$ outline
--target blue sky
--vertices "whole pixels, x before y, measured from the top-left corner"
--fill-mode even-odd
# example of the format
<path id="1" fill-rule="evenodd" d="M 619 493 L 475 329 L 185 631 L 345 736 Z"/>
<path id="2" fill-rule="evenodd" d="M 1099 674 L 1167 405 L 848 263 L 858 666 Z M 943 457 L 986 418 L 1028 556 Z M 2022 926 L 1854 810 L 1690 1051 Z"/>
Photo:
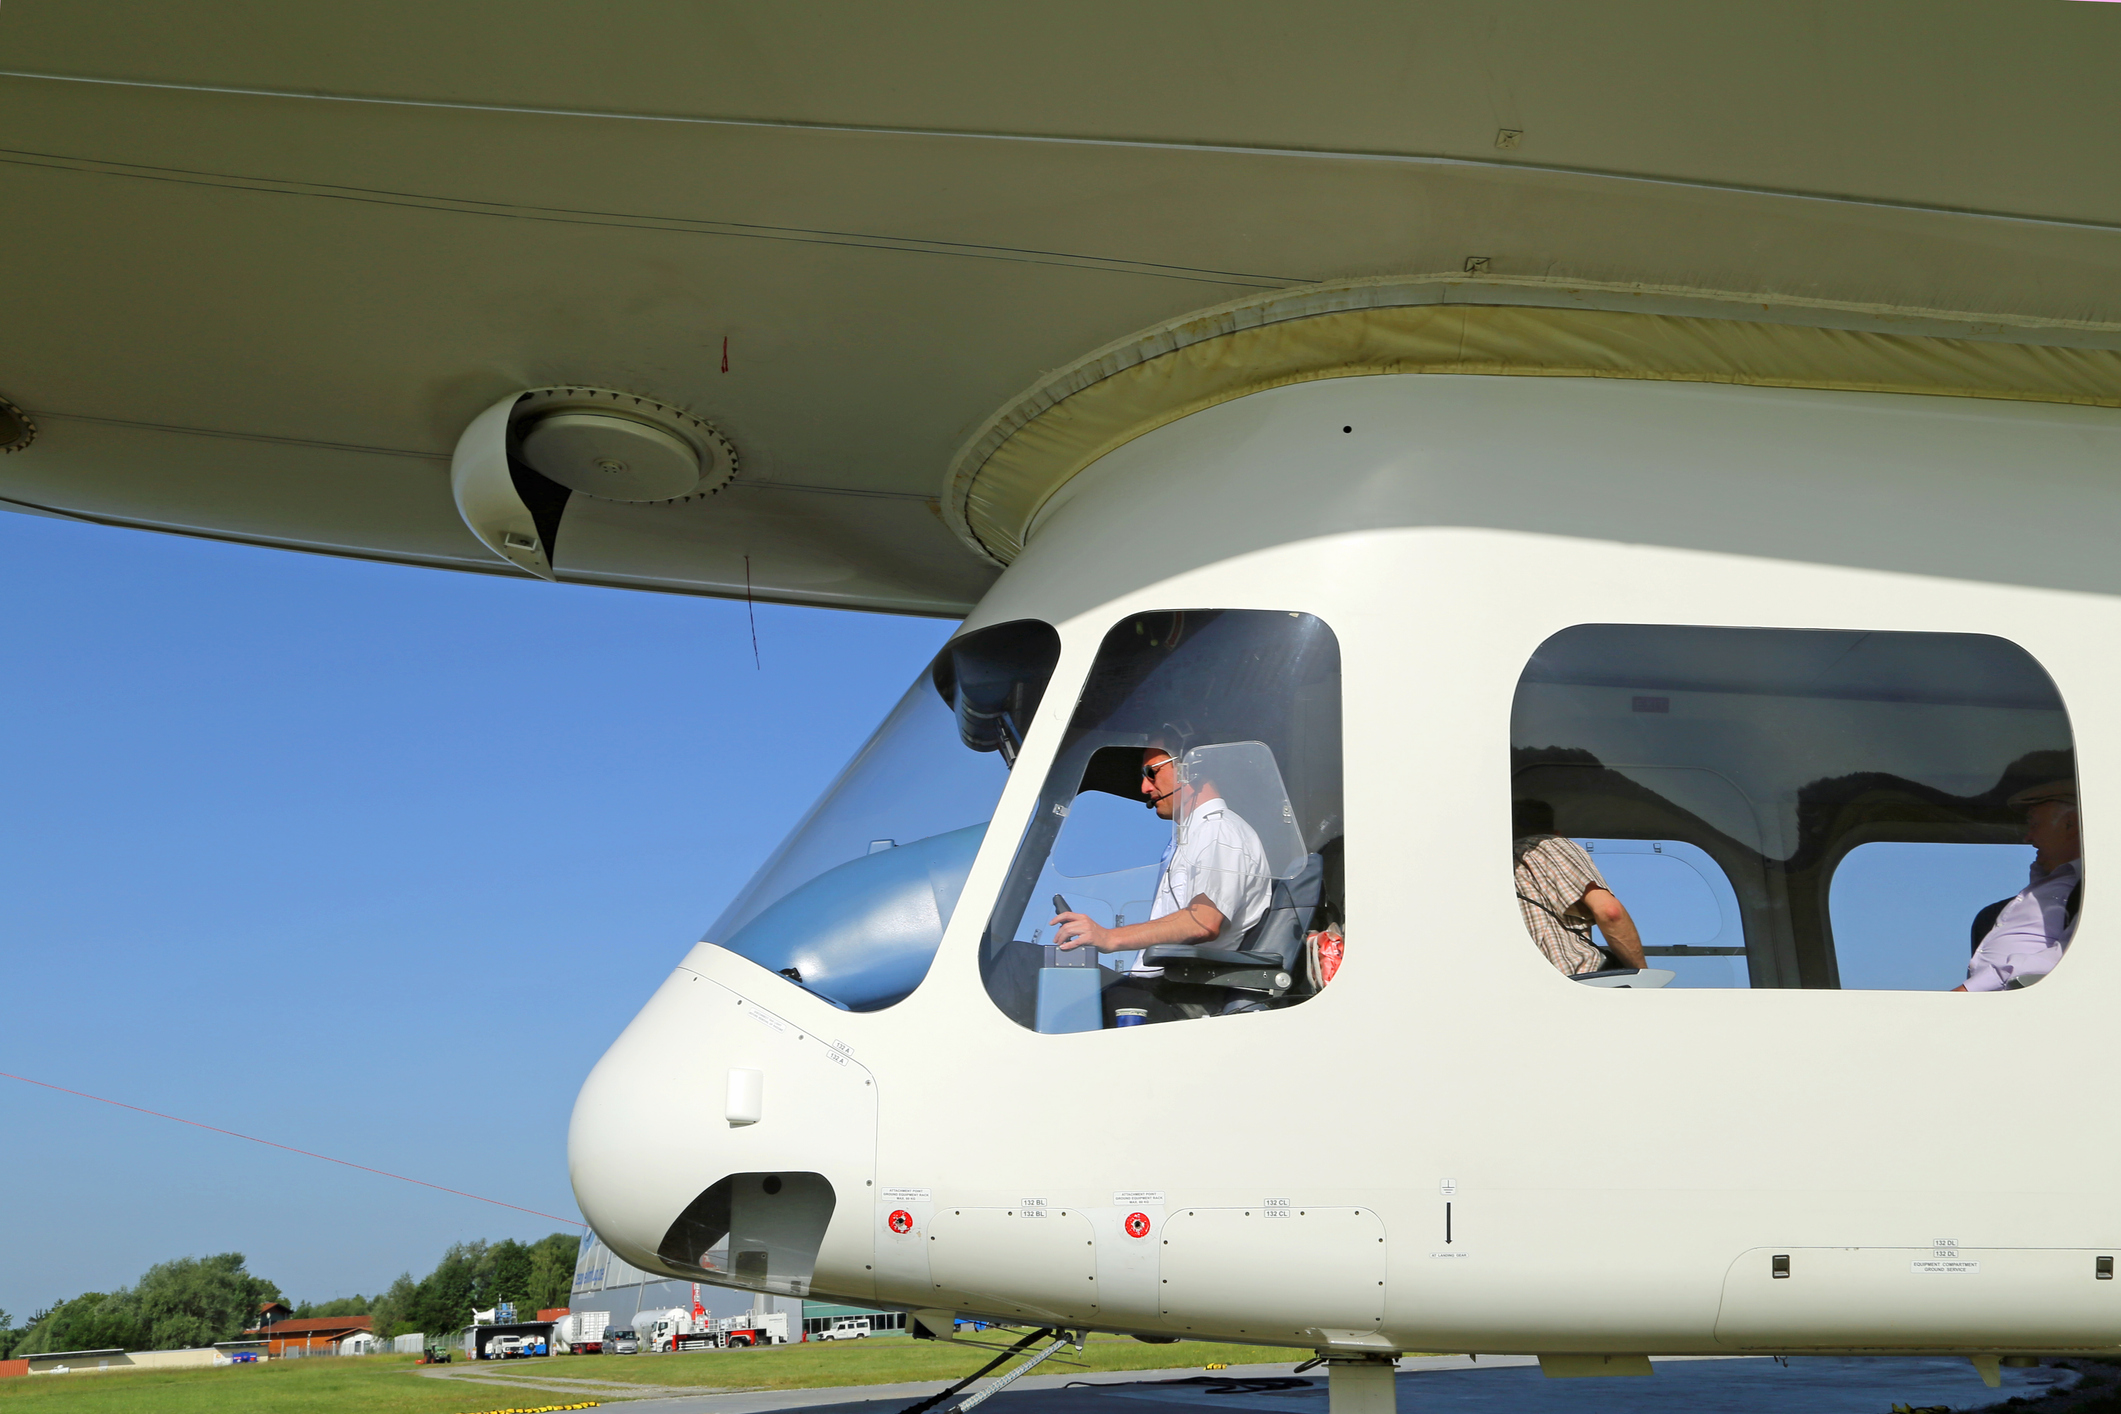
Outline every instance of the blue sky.
<path id="1" fill-rule="evenodd" d="M 946 622 L 761 606 L 757 670 L 743 604 L 375 565 L 0 513 L 0 663 L 0 927 L 6 976 L 0 1068 L 570 1217 L 565 1122 L 584 1074 L 758 862 L 821 790 L 952 629 Z M 452 1240 L 541 1236 L 560 1225 L 2 1080 L 0 1204 L 11 1218 L 0 1305 L 19 1319 L 53 1300 L 129 1282 L 155 1260 L 232 1249 L 298 1299 L 374 1291 L 405 1269 L 421 1275 Z"/>
<path id="2" fill-rule="evenodd" d="M 1874 842 L 1852 849 L 1836 867 L 1829 885 L 1829 916 L 1842 988 L 1947 991 L 1965 981 L 1971 947 L 1970 924 L 1981 908 L 2024 887 L 2034 850 L 2027 845 Z M 1590 841 L 1595 858 L 1616 895 L 1627 904 L 1647 946 L 1742 946 L 1742 933 L 1720 934 L 1737 924 L 1736 896 L 1720 869 L 1699 850 L 1666 842 L 1664 855 L 1614 851 L 1614 841 Z M 1744 986 L 1748 980 L 1743 958 L 1659 959 L 1652 964 L 1676 971 L 1674 986 Z"/>

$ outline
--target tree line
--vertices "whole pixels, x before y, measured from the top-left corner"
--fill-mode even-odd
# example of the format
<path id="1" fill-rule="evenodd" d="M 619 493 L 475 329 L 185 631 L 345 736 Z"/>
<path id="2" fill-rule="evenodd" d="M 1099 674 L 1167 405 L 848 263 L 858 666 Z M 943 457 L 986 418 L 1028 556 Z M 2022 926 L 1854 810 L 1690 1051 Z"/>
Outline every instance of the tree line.
<path id="1" fill-rule="evenodd" d="M 131 1285 L 109 1293 L 89 1292 L 38 1311 L 19 1329 L 7 1313 L 0 1310 L 0 1359 L 64 1351 L 112 1348 L 147 1350 L 194 1348 L 234 1339 L 255 1326 L 265 1303 L 286 1301 L 277 1284 L 248 1272 L 244 1255 L 232 1252 L 156 1264 Z M 473 1241 L 451 1245 L 432 1271 L 416 1282 L 407 1271 L 380 1294 L 292 1305 L 295 1318 L 368 1315 L 378 1336 L 423 1332 L 437 1341 L 470 1324 L 472 1312 L 512 1301 L 524 1320 L 539 1310 L 567 1305 L 580 1238 L 556 1232 L 534 1243 Z"/>
<path id="2" fill-rule="evenodd" d="M 535 1243 L 473 1241 L 452 1245 L 429 1275 L 415 1282 L 408 1271 L 374 1298 L 356 1297 L 316 1307 L 314 1315 L 370 1315 L 381 1337 L 422 1331 L 436 1340 L 470 1324 L 472 1312 L 512 1301 L 521 1319 L 533 1319 L 537 1310 L 564 1307 L 569 1301 L 580 1237 L 565 1233 L 555 1233 Z"/>

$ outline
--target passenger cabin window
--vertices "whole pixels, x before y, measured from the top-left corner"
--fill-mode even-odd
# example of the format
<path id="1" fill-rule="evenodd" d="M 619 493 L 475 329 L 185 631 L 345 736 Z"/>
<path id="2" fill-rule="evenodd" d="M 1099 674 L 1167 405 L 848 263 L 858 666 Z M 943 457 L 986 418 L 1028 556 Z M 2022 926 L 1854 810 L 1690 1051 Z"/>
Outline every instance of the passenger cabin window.
<path id="1" fill-rule="evenodd" d="M 1840 860 L 1830 882 L 1829 915 L 1843 988 L 1945 990 L 1965 982 L 1974 952 L 1998 922 L 2002 903 L 2024 890 L 2037 851 L 2030 845 L 1878 841 L 1857 846 Z"/>
<path id="2" fill-rule="evenodd" d="M 925 976 L 1055 664 L 1060 640 L 1051 625 L 1026 619 L 979 630 L 954 639 L 919 676 L 885 721 L 708 932 L 705 938 L 846 1010 L 875 1011 L 906 997 Z"/>
<path id="3" fill-rule="evenodd" d="M 1072 1032 L 1264 1011 L 1297 1004 L 1329 982 L 1342 949 L 1340 671 L 1337 641 L 1325 623 L 1305 613 L 1190 609 L 1139 615 L 1112 628 L 1100 647 L 989 924 L 980 955 L 985 984 L 1000 1009 L 1029 1029 Z"/>
<path id="4" fill-rule="evenodd" d="M 2082 897 L 2073 742 L 2066 709 L 2046 672 L 2018 645 L 1987 635 L 1580 624 L 1545 641 L 1521 675 L 1512 712 L 1512 855 L 1520 917 L 1538 950 L 1559 972 L 1591 985 L 2003 990 L 2036 984 L 2051 972 L 2073 940 Z"/>
<path id="5" fill-rule="evenodd" d="M 1578 839 L 1617 898 L 1622 899 L 1639 934 L 1656 940 L 1657 968 L 1673 972 L 1675 986 L 1730 988 L 1749 986 L 1744 959 L 1743 932 L 1735 891 L 1719 865 L 1704 851 L 1680 840 Z M 1603 951 L 1611 948 L 1611 940 L 1593 923 L 1592 943 Z"/>

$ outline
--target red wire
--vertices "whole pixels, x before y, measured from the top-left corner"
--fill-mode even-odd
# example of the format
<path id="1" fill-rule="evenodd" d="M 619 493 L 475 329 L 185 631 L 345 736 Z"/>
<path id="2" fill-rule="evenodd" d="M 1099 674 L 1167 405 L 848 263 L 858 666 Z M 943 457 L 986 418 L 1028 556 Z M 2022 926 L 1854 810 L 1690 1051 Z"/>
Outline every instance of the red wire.
<path id="1" fill-rule="evenodd" d="M 0 1071 L 0 1078 L 7 1078 L 199 1128 L 374 1174 L 438 1190 L 447 1193 L 580 1227 L 587 1227 L 586 1223 L 428 1182 L 206 1124 L 10 1073 Z"/>

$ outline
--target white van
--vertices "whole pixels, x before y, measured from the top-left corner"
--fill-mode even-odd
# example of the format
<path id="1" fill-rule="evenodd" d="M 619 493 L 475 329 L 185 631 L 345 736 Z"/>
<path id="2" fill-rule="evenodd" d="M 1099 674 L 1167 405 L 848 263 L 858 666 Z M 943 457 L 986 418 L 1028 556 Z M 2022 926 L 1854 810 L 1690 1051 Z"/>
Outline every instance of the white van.
<path id="1" fill-rule="evenodd" d="M 825 1340 L 866 1339 L 871 1333 L 871 1325 L 869 1317 L 841 1317 L 835 1319 L 831 1328 L 817 1333 L 812 1339 Z"/>

